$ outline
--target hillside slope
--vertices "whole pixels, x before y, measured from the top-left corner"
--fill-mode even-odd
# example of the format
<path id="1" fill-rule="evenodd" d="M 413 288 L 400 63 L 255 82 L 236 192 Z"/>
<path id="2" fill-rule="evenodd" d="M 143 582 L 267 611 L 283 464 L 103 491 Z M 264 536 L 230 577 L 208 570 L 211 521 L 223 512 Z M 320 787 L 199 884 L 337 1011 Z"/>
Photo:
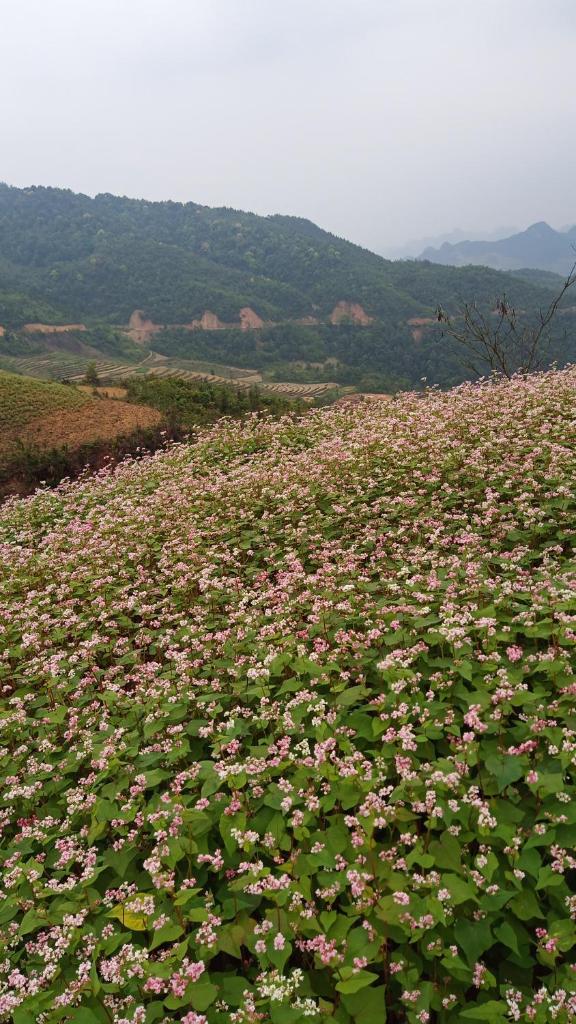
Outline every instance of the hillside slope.
<path id="1" fill-rule="evenodd" d="M 46 382 L 24 376 L 20 376 L 0 370 L 0 433 L 3 435 L 10 430 L 23 428 L 33 419 L 43 415 L 70 409 L 76 409 L 86 404 L 87 396 L 72 388 L 56 383 Z"/>
<path id="2" fill-rule="evenodd" d="M 468 269 L 460 271 L 411 263 L 393 263 L 335 236 L 300 218 L 284 216 L 263 217 L 226 208 L 213 209 L 193 203 L 151 202 L 99 194 L 95 199 L 52 188 L 15 189 L 0 183 L 0 275 L 5 291 L 23 292 L 65 311 L 74 319 L 95 316 L 113 323 L 126 323 L 135 309 L 159 324 L 199 321 L 207 309 L 225 323 L 238 322 L 240 309 L 247 308 L 265 321 L 308 318 L 383 319 L 397 325 L 442 303 L 447 308 L 474 299 L 489 304 L 503 289 L 502 279 L 492 271 Z M 513 284 L 516 303 L 528 306 L 546 301 L 546 292 L 519 280 Z"/>
<path id="3" fill-rule="evenodd" d="M 179 1021 L 184 1024 L 337 1022 L 341 1024 L 459 1024 L 466 1021 L 570 1024 L 576 1012 L 574 864 L 575 813 L 573 644 L 576 609 L 574 533 L 576 370 L 317 412 L 298 420 L 227 422 L 168 452 L 0 509 L 0 620 L 3 636 L 0 772 L 0 925 L 5 946 L 0 963 L 0 1015 L 15 1023 Z"/>
<path id="4" fill-rule="evenodd" d="M 523 231 L 504 239 L 485 241 L 462 241 L 454 243 L 446 242 L 438 248 L 427 247 L 422 253 L 420 259 L 444 265 L 458 267 L 470 264 L 481 265 L 500 270 L 515 270 L 523 268 L 539 269 L 566 276 L 575 261 L 576 226 L 567 231 L 556 231 L 545 222 L 538 222 Z"/>
<path id="5" fill-rule="evenodd" d="M 22 452 L 63 449 L 74 450 L 88 444 L 107 441 L 158 426 L 162 418 L 160 412 L 144 405 L 96 398 L 73 387 L 14 374 L 0 370 L 0 475 L 3 483 L 12 466 L 26 458 Z"/>

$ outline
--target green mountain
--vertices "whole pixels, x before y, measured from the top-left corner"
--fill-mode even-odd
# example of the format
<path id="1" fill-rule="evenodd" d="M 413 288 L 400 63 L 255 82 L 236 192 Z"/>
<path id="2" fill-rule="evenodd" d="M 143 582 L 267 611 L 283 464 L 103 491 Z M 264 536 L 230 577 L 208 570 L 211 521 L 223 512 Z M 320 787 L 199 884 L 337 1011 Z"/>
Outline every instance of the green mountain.
<path id="1" fill-rule="evenodd" d="M 65 190 L 39 187 L 19 189 L 0 184 L 0 280 L 3 290 L 20 291 L 57 307 L 73 317 L 96 317 L 123 324 L 136 308 L 160 323 L 187 323 L 209 309 L 225 322 L 237 321 L 240 307 L 249 306 L 264 319 L 282 320 L 313 316 L 326 321 L 339 301 L 360 304 L 370 318 L 400 321 L 430 312 L 439 301 L 448 306 L 471 299 L 490 302 L 502 288 L 502 279 L 491 271 L 465 268 L 459 272 L 415 262 L 392 262 L 329 233 L 304 219 L 279 215 L 263 217 L 226 208 L 213 209 L 193 203 L 153 202 L 102 195 L 92 198 Z M 517 302 L 534 302 L 537 290 L 520 283 L 516 287 Z"/>
<path id="2" fill-rule="evenodd" d="M 103 194 L 92 198 L 66 190 L 38 187 L 19 189 L 0 183 L 0 324 L 13 331 L 27 322 L 86 324 L 90 333 L 79 340 L 111 353 L 123 343 L 112 327 L 126 325 L 134 311 L 165 329 L 153 335 L 153 349 L 170 356 L 206 359 L 259 368 L 280 379 L 323 379 L 354 384 L 365 389 L 408 386 L 427 376 L 432 383 L 451 384 L 464 377 L 457 356 L 431 322 L 437 304 L 454 312 L 465 302 L 476 301 L 489 310 L 502 292 L 529 314 L 550 302 L 550 282 L 502 274 L 483 267 L 452 268 L 419 261 L 390 261 L 334 235 L 301 218 L 277 215 L 264 217 L 227 208 L 213 209 L 193 203 L 151 202 Z M 191 321 L 230 329 L 190 330 Z M 553 357 L 565 361 L 574 355 L 560 346 Z M 144 334 L 135 340 L 148 345 L 152 338 Z"/>

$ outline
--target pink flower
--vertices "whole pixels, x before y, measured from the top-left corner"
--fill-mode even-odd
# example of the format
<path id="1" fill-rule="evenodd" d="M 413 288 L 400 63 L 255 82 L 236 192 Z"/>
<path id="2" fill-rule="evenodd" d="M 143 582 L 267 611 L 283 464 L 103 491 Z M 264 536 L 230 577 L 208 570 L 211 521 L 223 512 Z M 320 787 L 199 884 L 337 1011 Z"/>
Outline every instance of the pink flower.
<path id="1" fill-rule="evenodd" d="M 513 645 L 506 648 L 506 653 L 510 661 L 514 662 L 518 661 L 522 658 L 523 652 L 519 646 Z"/>
<path id="2" fill-rule="evenodd" d="M 410 901 L 410 897 L 406 892 L 398 891 L 393 894 L 394 902 L 400 905 L 408 905 Z"/>
<path id="3" fill-rule="evenodd" d="M 485 976 L 487 972 L 485 965 L 480 962 L 476 962 L 474 966 L 473 976 L 472 981 L 474 987 L 479 988 L 481 987 Z"/>
<path id="4" fill-rule="evenodd" d="M 162 994 L 166 988 L 166 983 L 163 979 L 155 977 L 149 977 L 144 985 L 144 992 L 151 992 L 157 994 Z"/>

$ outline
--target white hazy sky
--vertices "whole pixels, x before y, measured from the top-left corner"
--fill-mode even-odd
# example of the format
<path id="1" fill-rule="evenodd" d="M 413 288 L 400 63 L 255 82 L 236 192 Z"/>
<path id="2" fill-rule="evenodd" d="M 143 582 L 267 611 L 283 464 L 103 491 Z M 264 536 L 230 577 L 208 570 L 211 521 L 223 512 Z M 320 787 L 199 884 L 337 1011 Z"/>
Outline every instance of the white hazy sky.
<path id="1" fill-rule="evenodd" d="M 47 184 L 90 193 L 103 192 L 231 206 L 261 213 L 281 212 L 306 216 L 339 234 L 383 252 L 412 238 L 464 227 L 487 232 L 502 224 L 524 226 L 542 218 L 557 226 L 576 222 L 576 0 L 0 0 L 0 178 L 14 185 Z"/>

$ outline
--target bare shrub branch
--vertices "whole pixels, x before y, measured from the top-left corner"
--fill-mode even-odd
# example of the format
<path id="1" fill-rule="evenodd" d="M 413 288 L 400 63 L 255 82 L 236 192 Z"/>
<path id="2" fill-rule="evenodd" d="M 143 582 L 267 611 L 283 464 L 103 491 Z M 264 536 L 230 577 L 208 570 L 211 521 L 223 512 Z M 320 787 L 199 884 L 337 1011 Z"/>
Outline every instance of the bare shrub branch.
<path id="1" fill-rule="evenodd" d="M 465 304 L 460 315 L 454 318 L 439 306 L 436 311 L 437 321 L 443 325 L 443 333 L 454 339 L 466 352 L 465 366 L 477 376 L 481 376 L 486 363 L 492 371 L 509 378 L 516 372 L 532 372 L 543 367 L 547 348 L 550 342 L 549 328 L 567 292 L 576 282 L 576 260 L 560 290 L 546 309 L 540 309 L 535 324 L 524 323 L 518 311 L 508 300 L 505 294 L 500 297 L 492 314 L 483 312 L 475 302 Z"/>

